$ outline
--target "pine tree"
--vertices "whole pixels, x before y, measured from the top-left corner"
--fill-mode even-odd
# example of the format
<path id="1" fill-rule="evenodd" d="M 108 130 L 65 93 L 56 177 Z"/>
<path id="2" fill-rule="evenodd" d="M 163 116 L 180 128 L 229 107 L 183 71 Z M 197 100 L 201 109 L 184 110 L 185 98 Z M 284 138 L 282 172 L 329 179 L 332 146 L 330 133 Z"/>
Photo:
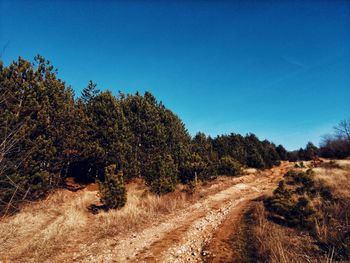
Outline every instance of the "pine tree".
<path id="1" fill-rule="evenodd" d="M 257 168 L 260 169 L 265 168 L 265 164 L 263 159 L 259 153 L 256 148 L 249 148 L 248 151 L 246 163 L 249 167 Z"/>
<path id="2" fill-rule="evenodd" d="M 121 170 L 116 173 L 116 165 L 110 165 L 105 167 L 104 174 L 104 181 L 99 183 L 100 191 L 101 201 L 107 209 L 114 209 L 123 207 L 125 204 L 127 199 L 126 190 L 123 179 L 123 174 Z"/>
<path id="3" fill-rule="evenodd" d="M 82 125 L 86 126 L 87 133 L 85 138 L 81 138 L 80 152 L 82 164 L 91 166 L 90 172 L 86 176 L 93 178 L 96 177 L 103 178 L 104 167 L 114 163 L 123 170 L 128 161 L 126 157 L 130 150 L 128 139 L 129 132 L 127 122 L 122 109 L 120 103 L 109 91 L 105 91 L 91 99 L 89 103 L 84 109 L 86 117 L 85 116 L 86 123 Z"/>
<path id="4" fill-rule="evenodd" d="M 240 163 L 231 157 L 229 156 L 224 156 L 219 160 L 218 173 L 222 175 L 227 175 L 234 176 L 239 175 L 242 171 L 242 167 Z"/>
<path id="5" fill-rule="evenodd" d="M 153 160 L 148 168 L 145 172 L 145 179 L 147 184 L 150 188 L 152 192 L 159 194 L 167 193 L 173 191 L 177 182 L 177 168 L 171 156 L 169 155 L 162 156 L 158 156 Z"/>
<path id="6" fill-rule="evenodd" d="M 81 100 L 82 100 L 84 104 L 88 104 L 93 98 L 100 94 L 100 90 L 98 89 L 97 88 L 97 84 L 90 80 L 87 87 L 84 88 L 81 95 Z"/>
<path id="7" fill-rule="evenodd" d="M 276 149 L 277 152 L 281 160 L 285 161 L 288 160 L 288 153 L 286 149 L 285 149 L 281 144 L 277 146 Z"/>
<path id="8" fill-rule="evenodd" d="M 0 116 L 1 124 L 0 137 L 5 138 L 14 131 L 12 139 L 16 142 L 16 146 L 4 154 L 3 159 L 6 164 L 3 170 L 8 180 L 14 182 L 6 185 L 12 185 L 12 201 L 28 198 L 34 199 L 45 194 L 49 188 L 54 187 L 60 183 L 60 174 L 62 166 L 66 161 L 64 152 L 69 146 L 71 134 L 71 129 L 66 129 L 74 117 L 74 99 L 72 90 L 66 87 L 64 83 L 56 77 L 57 72 L 50 63 L 41 56 L 37 56 L 33 64 L 21 58 L 6 67 L 1 67 L 0 80 L 1 94 L 5 95 L 2 101 Z M 3 202 L 8 199 L 8 195 L 4 194 L 0 197 Z"/>
<path id="9" fill-rule="evenodd" d="M 207 174 L 209 164 L 202 159 L 198 153 L 192 153 L 190 157 L 186 162 L 185 165 L 180 168 L 180 179 L 182 183 L 189 184 L 195 181 L 200 180 L 204 180 L 210 179 L 206 176 L 210 176 L 208 172 Z"/>
<path id="10" fill-rule="evenodd" d="M 318 149 L 313 143 L 309 142 L 308 143 L 306 146 L 305 150 L 304 157 L 306 161 L 311 160 L 313 160 L 318 154 L 319 149 L 318 151 Z"/>

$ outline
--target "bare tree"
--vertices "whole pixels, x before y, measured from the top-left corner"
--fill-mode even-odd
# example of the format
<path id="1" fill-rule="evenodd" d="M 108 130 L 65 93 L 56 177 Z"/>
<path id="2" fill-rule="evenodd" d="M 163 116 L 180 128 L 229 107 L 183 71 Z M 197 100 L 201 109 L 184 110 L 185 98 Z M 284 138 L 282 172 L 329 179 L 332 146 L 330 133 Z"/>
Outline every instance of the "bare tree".
<path id="1" fill-rule="evenodd" d="M 337 126 L 334 127 L 334 128 L 336 135 L 338 138 L 346 140 L 350 143 L 350 119 L 346 120 L 341 121 Z"/>
<path id="2" fill-rule="evenodd" d="M 6 126 L 2 128 L 7 131 L 0 133 L 0 185 L 5 186 L 2 190 L 1 188 L 2 194 L 8 194 L 11 196 L 10 200 L 3 200 L 0 194 L 0 212 L 4 217 L 8 213 L 10 209 L 15 208 L 14 202 L 20 197 L 20 199 L 24 200 L 29 190 L 22 189 L 8 174 L 8 168 L 6 164 L 6 159 L 9 154 L 14 150 L 19 143 L 21 139 L 20 135 L 24 126 L 22 121 L 15 125 L 11 125 L 8 121 L 4 120 L 2 124 Z M 5 90 L 0 96 L 0 108 L 5 105 L 11 94 Z"/>

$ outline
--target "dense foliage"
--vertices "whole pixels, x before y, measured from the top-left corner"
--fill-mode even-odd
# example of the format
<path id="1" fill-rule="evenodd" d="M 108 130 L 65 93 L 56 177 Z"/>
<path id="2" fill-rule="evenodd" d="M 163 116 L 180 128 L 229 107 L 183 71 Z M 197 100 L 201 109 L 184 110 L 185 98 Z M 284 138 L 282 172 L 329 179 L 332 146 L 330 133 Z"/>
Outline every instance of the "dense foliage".
<path id="1" fill-rule="evenodd" d="M 305 149 L 301 148 L 299 150 L 290 152 L 287 153 L 286 158 L 290 161 L 305 161 L 314 160 L 320 157 L 336 159 L 344 159 L 350 156 L 350 119 L 348 120 L 344 120 L 339 123 L 334 128 L 334 134 L 329 134 L 324 136 L 319 148 L 318 148 L 310 142 L 306 145 Z M 285 160 L 285 155 L 277 146 L 277 150 L 281 158 L 281 160 Z"/>
<path id="2" fill-rule="evenodd" d="M 309 161 L 317 159 L 319 155 L 319 150 L 313 143 L 309 142 L 308 142 L 305 148 L 306 149 L 300 148 L 299 150 L 295 151 L 288 152 L 287 155 L 288 160 L 293 162 L 298 161 Z"/>
<path id="3" fill-rule="evenodd" d="M 279 183 L 278 187 L 274 190 L 273 195 L 264 200 L 265 207 L 268 212 L 269 219 L 277 223 L 299 229 L 304 232 L 308 232 L 315 240 L 317 244 L 324 254 L 328 254 L 332 253 L 332 258 L 338 262 L 348 261 L 350 257 L 350 246 L 348 216 L 349 210 L 349 198 L 342 191 L 338 191 L 333 186 L 329 185 L 324 181 L 316 177 L 314 172 L 310 169 L 305 171 L 300 169 L 287 172 Z"/>
<path id="4" fill-rule="evenodd" d="M 342 159 L 350 156 L 350 119 L 341 121 L 338 125 L 334 127 L 334 134 L 325 136 L 321 144 L 320 151 L 320 156 L 327 158 L 333 158 Z"/>
<path id="5" fill-rule="evenodd" d="M 116 172 L 116 165 L 110 165 L 105 168 L 104 181 L 99 183 L 101 200 L 106 209 L 116 208 L 120 208 L 124 206 L 127 200 L 125 185 L 124 187 L 123 172 L 121 171 Z"/>
<path id="6" fill-rule="evenodd" d="M 327 200 L 331 199 L 330 191 L 320 183 L 315 181 L 312 170 L 305 171 L 307 172 L 289 171 L 284 176 L 284 180 L 280 181 L 278 186 L 273 193 L 273 196 L 266 199 L 264 203 L 266 208 L 270 212 L 272 217 L 279 221 L 291 226 L 297 226 L 310 229 L 315 227 L 315 222 L 320 219 L 316 200 L 320 198 Z"/>
<path id="7" fill-rule="evenodd" d="M 261 141 L 253 134 L 249 134 L 244 137 L 238 134 L 233 134 L 228 135 L 223 135 L 219 136 L 212 140 L 213 151 L 217 154 L 218 158 L 221 158 L 225 156 L 229 156 L 240 162 L 242 164 L 250 167 L 259 168 L 270 168 L 275 165 L 279 165 L 281 158 L 277 151 L 277 147 L 272 143 L 266 140 Z M 287 151 L 281 146 L 277 146 L 284 151 Z"/>
<path id="8" fill-rule="evenodd" d="M 241 173 L 242 165 L 236 160 L 229 156 L 222 156 L 224 157 L 220 158 L 218 166 L 218 173 L 224 175 L 228 175 L 233 176 L 238 175 Z"/>
<path id="9" fill-rule="evenodd" d="M 110 207 L 120 207 L 109 200 L 110 193 L 115 191 L 106 185 L 120 184 L 120 173 L 126 181 L 142 176 L 151 190 L 159 194 L 172 191 L 178 182 L 190 183 L 196 180 L 208 180 L 220 174 L 238 175 L 242 166 L 249 166 L 257 168 L 269 168 L 286 159 L 284 146 L 277 146 L 267 141 L 261 141 L 253 134 L 243 136 L 236 134 L 224 135 L 212 138 L 200 132 L 191 138 L 182 121 L 150 93 L 132 95 L 120 93 L 116 97 L 109 91 L 101 92 L 91 80 L 80 97 L 76 97 L 72 89 L 57 77 L 57 72 L 51 64 L 38 55 L 33 64 L 21 58 L 6 67 L 0 62 L 0 140 L 1 145 L 0 160 L 0 211 L 16 210 L 19 201 L 38 198 L 46 194 L 49 189 L 62 185 L 64 178 L 74 176 L 78 181 L 85 182 L 101 181 L 105 195 L 104 200 Z M 118 176 L 116 182 L 110 170 L 113 166 Z"/>

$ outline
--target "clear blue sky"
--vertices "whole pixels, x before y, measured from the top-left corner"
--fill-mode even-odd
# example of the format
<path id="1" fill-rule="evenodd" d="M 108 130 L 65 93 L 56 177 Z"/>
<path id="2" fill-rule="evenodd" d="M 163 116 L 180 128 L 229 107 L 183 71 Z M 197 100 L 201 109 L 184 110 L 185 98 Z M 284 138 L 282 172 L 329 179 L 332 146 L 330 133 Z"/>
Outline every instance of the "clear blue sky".
<path id="1" fill-rule="evenodd" d="M 292 150 L 304 145 L 310 140 L 318 145 L 321 135 L 332 131 L 332 126 L 342 119 L 350 117 L 350 1 L 180 1 L 32 1 L 0 0 L 0 48 L 6 47 L 2 59 L 6 65 L 19 56 L 32 60 L 35 54 L 41 54 L 52 62 L 59 70 L 60 75 L 78 94 L 90 79 L 97 83 L 100 89 L 111 89 L 116 95 L 118 90 L 128 93 L 149 90 L 169 108 L 181 117 L 191 134 L 201 131 L 213 136 L 218 134 L 234 132 L 243 134 L 252 132 L 262 139 L 267 138 Z"/>

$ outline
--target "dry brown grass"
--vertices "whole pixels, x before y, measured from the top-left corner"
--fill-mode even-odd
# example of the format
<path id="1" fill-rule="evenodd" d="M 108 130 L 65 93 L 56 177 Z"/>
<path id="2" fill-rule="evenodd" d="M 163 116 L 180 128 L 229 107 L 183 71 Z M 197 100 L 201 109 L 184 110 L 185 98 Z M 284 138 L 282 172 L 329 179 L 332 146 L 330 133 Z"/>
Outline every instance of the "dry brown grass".
<path id="1" fill-rule="evenodd" d="M 340 255 L 341 251 L 350 246 L 350 243 L 344 243 L 344 234 L 350 231 L 349 219 L 350 217 L 350 160 L 344 160 L 340 161 L 336 161 L 335 165 L 327 165 L 313 169 L 315 173 L 315 179 L 320 181 L 325 185 L 330 187 L 334 200 L 333 202 L 325 202 L 322 206 L 323 220 L 316 222 L 316 233 L 311 233 L 294 229 L 279 225 L 267 219 L 267 213 L 262 203 L 256 204 L 252 212 L 253 222 L 250 226 L 250 233 L 253 237 L 255 243 L 257 257 L 260 262 L 282 262 L 286 263 L 305 262 L 334 262 Z M 317 244 L 323 244 L 323 251 Z M 305 166 L 310 166 L 307 162 Z M 347 261 L 335 261 L 337 262 L 345 262 Z"/>
<path id="2" fill-rule="evenodd" d="M 136 231 L 148 224 L 161 220 L 161 218 L 181 209 L 195 202 L 204 197 L 222 190 L 233 184 L 238 183 L 243 179 L 228 177 L 221 177 L 209 182 L 198 184 L 195 194 L 189 194 L 186 186 L 182 185 L 178 185 L 174 192 L 161 196 L 150 193 L 142 182 L 132 183 L 127 186 L 128 197 L 127 198 L 127 204 L 120 210 L 111 210 L 105 213 L 101 213 L 96 216 L 94 228 L 94 234 L 100 236 L 101 238 L 105 236 L 114 236 L 124 232 L 131 232 Z"/>
<path id="3" fill-rule="evenodd" d="M 339 168 L 316 168 L 312 170 L 314 170 L 316 174 L 318 179 L 322 180 L 328 185 L 332 188 L 332 192 L 333 192 L 335 196 L 337 196 L 341 198 L 350 198 L 350 160 L 339 160 L 335 163 L 339 165 Z"/>
<path id="4" fill-rule="evenodd" d="M 320 257 L 315 257 L 315 254 L 317 254 L 318 248 L 314 245 L 313 240 L 306 232 L 301 232 L 291 228 L 284 227 L 267 220 L 266 212 L 262 203 L 258 203 L 255 207 L 254 211 L 252 215 L 256 222 L 252 227 L 251 232 L 257 242 L 256 246 L 258 249 L 257 253 L 259 262 L 284 263 L 318 262 L 322 262 Z"/>
<path id="5" fill-rule="evenodd" d="M 11 260 L 15 262 L 38 262 L 42 261 L 53 252 L 61 248 L 64 244 L 63 240 L 68 240 L 71 236 L 85 227 L 87 221 L 87 217 L 84 212 L 86 206 L 94 196 L 94 193 L 88 192 L 83 195 L 65 190 L 58 190 L 43 201 L 29 205 L 23 208 L 21 212 L 13 216 L 1 220 L 0 225 L 0 259 L 7 260 Z"/>
<path id="6" fill-rule="evenodd" d="M 178 186 L 174 192 L 161 196 L 155 195 L 149 192 L 143 187 L 134 184 L 128 187 L 128 191 L 127 204 L 121 210 L 111 210 L 107 212 L 97 214 L 94 223 L 94 234 L 101 238 L 107 236 L 114 236 L 124 232 L 128 232 L 135 231 L 142 227 L 146 224 L 156 220 L 163 216 L 182 208 L 195 197 L 190 195 L 189 195 L 184 191 L 182 186 Z"/>
<path id="7" fill-rule="evenodd" d="M 94 215 L 89 212 L 87 207 L 92 204 L 99 204 L 99 198 L 93 186 L 76 192 L 60 189 L 52 193 L 44 200 L 24 206 L 19 213 L 12 216 L 0 219 L 0 262 L 51 262 L 50 257 L 63 253 L 72 253 L 77 250 L 80 244 L 94 243 L 108 236 L 119 238 L 127 234 L 133 233 L 157 221 L 170 214 L 174 213 L 205 196 L 219 191 L 234 183 L 238 183 L 242 179 L 228 177 L 215 180 L 204 185 L 199 185 L 195 194 L 189 194 L 184 186 L 178 185 L 174 192 L 161 196 L 155 195 L 149 192 L 142 181 L 136 181 L 127 185 L 127 204 L 121 210 L 112 210 Z"/>
<path id="8" fill-rule="evenodd" d="M 335 201 L 323 205 L 322 209 L 324 214 L 323 220 L 317 223 L 316 233 L 318 240 L 324 244 L 330 252 L 331 250 L 335 258 L 339 255 L 348 255 L 350 258 L 350 225 L 349 221 L 350 215 L 350 160 L 339 160 L 335 162 L 334 168 L 317 169 L 318 178 L 331 188 L 333 195 Z"/>

